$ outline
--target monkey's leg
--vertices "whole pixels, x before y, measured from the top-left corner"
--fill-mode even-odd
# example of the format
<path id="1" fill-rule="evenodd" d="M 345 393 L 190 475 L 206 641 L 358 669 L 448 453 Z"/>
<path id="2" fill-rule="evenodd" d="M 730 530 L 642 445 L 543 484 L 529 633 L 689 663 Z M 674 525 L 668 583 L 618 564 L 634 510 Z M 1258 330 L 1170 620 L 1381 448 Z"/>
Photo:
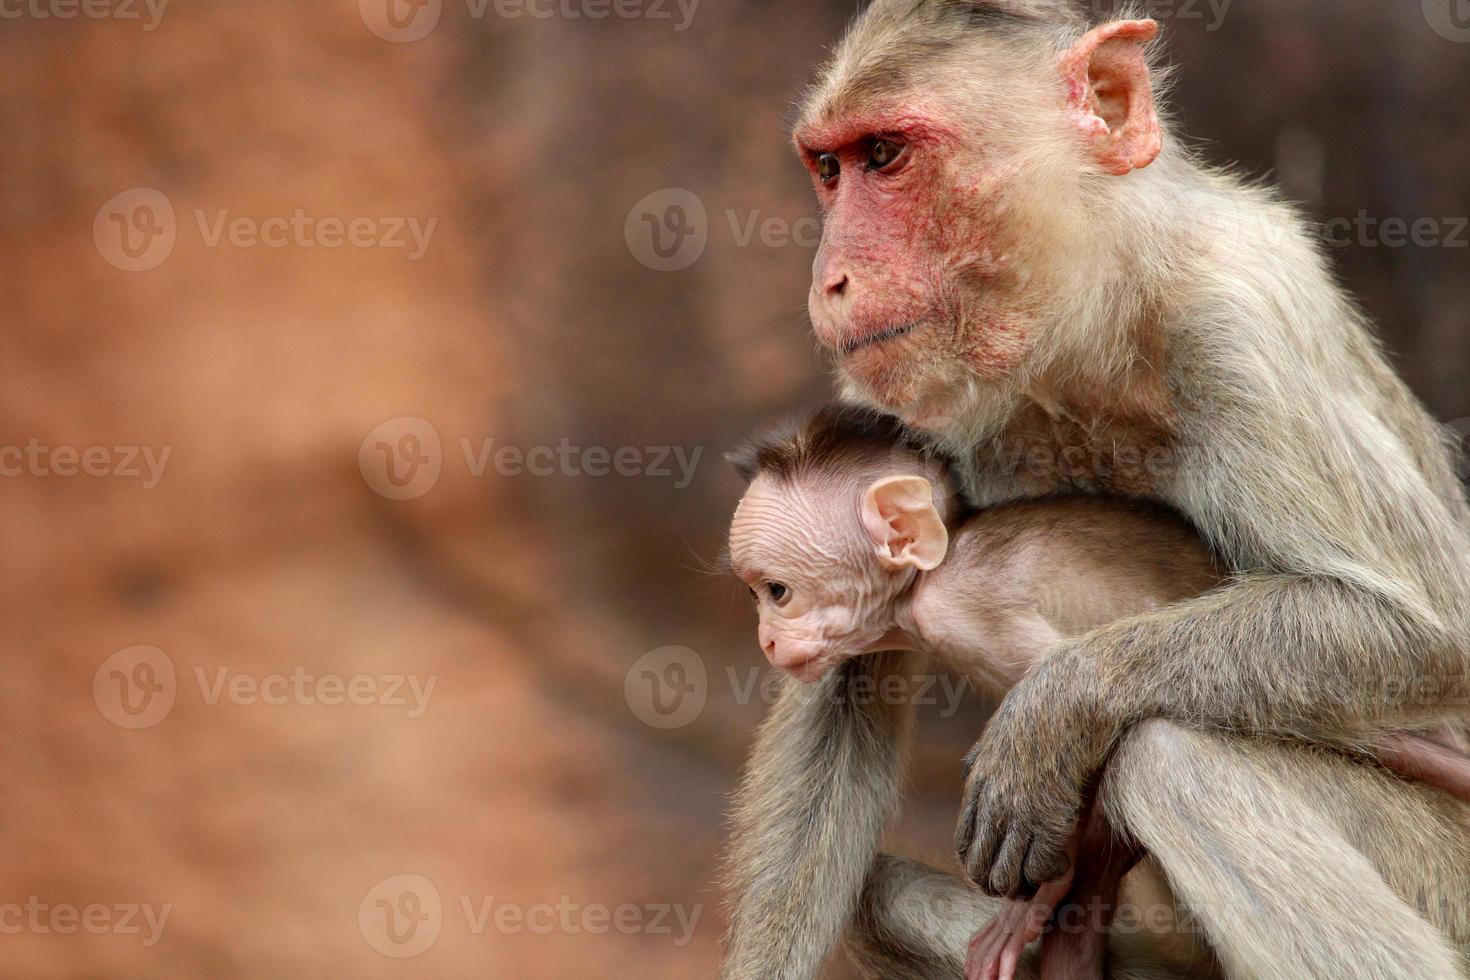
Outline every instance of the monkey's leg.
<path id="1" fill-rule="evenodd" d="M 1460 752 L 1434 741 L 1417 735 L 1400 734 L 1388 737 L 1377 747 L 1376 754 L 1381 763 L 1406 777 L 1435 787 L 1470 803 L 1470 759 Z"/>
<path id="2" fill-rule="evenodd" d="M 1107 933 L 1118 905 L 1122 879 L 1143 857 L 1143 852 L 1130 841 L 1116 834 L 1100 807 L 1094 801 L 1088 808 L 1083 821 L 1071 889 L 1057 910 L 1052 930 L 1043 936 L 1041 951 L 1041 975 L 1044 980 L 1080 980 L 1102 976 L 1106 957 Z"/>
<path id="3" fill-rule="evenodd" d="M 878 856 L 863 891 L 847 942 L 848 956 L 863 974 L 875 980 L 964 980 L 967 945 L 976 927 L 1004 910 L 1009 903 L 980 894 L 959 877 L 911 860 L 886 854 Z M 1133 936 L 1123 950 L 1114 945 L 1107 975 L 1112 980 L 1201 980 L 1214 975 L 1205 964 L 1186 970 L 1171 970 L 1149 956 L 1143 945 L 1149 937 Z M 1033 950 L 1022 957 L 1016 972 L 1016 980 L 1039 980 L 1037 953 Z"/>
<path id="4" fill-rule="evenodd" d="M 852 916 L 881 841 L 882 832 L 898 803 L 904 750 L 912 715 L 911 705 L 878 696 L 885 676 L 906 669 L 903 654 L 887 653 L 850 659 L 814 685 L 789 681 L 760 729 L 734 808 L 735 833 L 727 862 L 727 880 L 735 899 L 721 977 L 725 980 L 814 980 Z"/>
<path id="5" fill-rule="evenodd" d="M 1010 903 L 983 895 L 956 876 L 906 858 L 881 854 L 869 874 L 847 940 L 848 956 L 863 974 L 875 980 L 964 980 L 968 942 L 978 926 L 1004 911 Z M 1017 980 L 1038 980 L 1035 954 L 1024 957 L 1017 971 Z"/>
<path id="6" fill-rule="evenodd" d="M 1464 977 L 1464 966 L 1450 941 L 1465 942 L 1470 896 L 1470 862 L 1462 808 L 1447 798 L 1331 753 L 1200 731 L 1156 719 L 1133 727 L 1108 763 L 1098 798 L 1113 823 L 1136 839 L 1161 866 L 1180 902 L 1196 916 L 1230 977 L 1318 980 Z"/>

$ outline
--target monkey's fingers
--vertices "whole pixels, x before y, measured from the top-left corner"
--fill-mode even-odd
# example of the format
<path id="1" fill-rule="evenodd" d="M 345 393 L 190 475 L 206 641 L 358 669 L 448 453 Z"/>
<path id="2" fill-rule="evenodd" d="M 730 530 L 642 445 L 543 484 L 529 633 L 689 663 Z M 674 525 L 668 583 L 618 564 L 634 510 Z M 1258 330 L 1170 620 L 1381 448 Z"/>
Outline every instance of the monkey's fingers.
<path id="1" fill-rule="evenodd" d="M 989 952 L 996 942 L 996 928 L 994 920 L 976 933 L 969 944 L 965 969 L 966 980 L 993 980 L 992 959 Z"/>
<path id="2" fill-rule="evenodd" d="M 1072 865 L 1066 849 L 1070 834 L 1018 818 L 1008 819 L 1002 814 L 997 825 L 1006 828 L 999 833 L 999 844 L 994 847 L 988 865 L 984 861 L 987 856 L 977 848 L 970 855 L 967 871 L 982 891 L 995 897 L 1030 900 L 1044 886 L 1064 878 Z M 996 806 L 991 812 L 1004 809 Z"/>
<path id="3" fill-rule="evenodd" d="M 967 839 L 958 842 L 958 857 L 969 879 L 988 893 L 1000 897 L 1011 897 L 988 891 L 990 872 L 1004 839 L 1004 829 L 999 818 L 999 810 L 988 787 L 982 784 L 967 804 L 967 815 L 962 821 L 962 829 L 970 830 Z"/>
<path id="4" fill-rule="evenodd" d="M 955 840 L 956 853 L 962 866 L 966 866 L 969 853 L 973 845 L 978 819 L 978 801 L 975 795 L 967 791 L 963 803 L 959 822 L 956 829 Z"/>
<path id="5" fill-rule="evenodd" d="M 1065 878 L 1072 867 L 1072 861 L 1068 854 L 1068 842 L 1070 835 L 1058 835 L 1054 833 L 1042 833 L 1033 837 L 1022 866 L 1023 886 L 1034 890 Z"/>
<path id="6" fill-rule="evenodd" d="M 1019 960 L 1025 948 L 1036 937 L 1029 934 L 1029 929 L 1018 930 L 1010 936 L 1001 953 L 996 980 L 1014 980 Z M 1035 931 L 1039 936 L 1040 928 Z"/>
<path id="7" fill-rule="evenodd" d="M 990 871 L 987 891 L 995 896 L 1019 899 L 1029 899 L 1035 892 L 1035 887 L 1023 875 L 1023 864 L 1033 842 L 1026 834 L 1011 828 L 998 850 Z"/>
<path id="8" fill-rule="evenodd" d="M 1017 906 L 1011 902 L 974 936 L 969 945 L 966 966 L 966 980 L 1000 980 L 1002 954 L 1018 925 L 1016 916 Z"/>

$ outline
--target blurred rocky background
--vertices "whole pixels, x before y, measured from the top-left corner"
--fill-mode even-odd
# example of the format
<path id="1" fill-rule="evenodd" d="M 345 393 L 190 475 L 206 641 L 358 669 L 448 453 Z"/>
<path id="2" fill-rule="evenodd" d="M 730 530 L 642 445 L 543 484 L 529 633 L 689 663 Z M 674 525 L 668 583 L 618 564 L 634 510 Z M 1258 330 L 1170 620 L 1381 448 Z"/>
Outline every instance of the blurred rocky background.
<path id="1" fill-rule="evenodd" d="M 815 232 L 813 198 L 785 138 L 792 100 L 853 12 L 853 3 L 697 0 L 27 0 L 0 8 L 0 249 L 6 310 L 0 336 L 0 652 L 8 675 L 0 691 L 0 973 L 27 976 L 712 977 L 723 920 L 715 879 L 726 797 L 768 690 L 745 596 L 715 568 L 737 485 L 719 457 L 752 427 L 825 396 L 828 385 L 802 313 Z M 1440 419 L 1469 432 L 1470 5 L 1457 0 L 1171 0 L 1147 4 L 1166 28 L 1183 128 L 1209 157 L 1279 183 L 1319 221 L 1342 279 L 1372 311 L 1402 371 Z M 979 723 L 937 692 L 898 847 L 944 862 L 959 789 L 958 757 Z"/>

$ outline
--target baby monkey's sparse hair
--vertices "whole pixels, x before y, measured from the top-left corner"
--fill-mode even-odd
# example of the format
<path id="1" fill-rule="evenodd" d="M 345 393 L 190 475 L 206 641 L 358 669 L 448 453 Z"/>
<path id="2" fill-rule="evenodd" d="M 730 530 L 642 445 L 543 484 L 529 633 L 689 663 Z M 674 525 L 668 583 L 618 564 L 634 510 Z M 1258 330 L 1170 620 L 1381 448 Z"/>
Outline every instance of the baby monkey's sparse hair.
<path id="1" fill-rule="evenodd" d="M 896 417 L 858 406 L 832 403 L 755 437 L 725 457 L 748 484 L 763 473 L 784 482 L 837 469 L 851 462 L 870 459 L 876 455 L 909 452 L 921 459 L 938 463 L 948 475 L 948 461 L 933 450 Z"/>

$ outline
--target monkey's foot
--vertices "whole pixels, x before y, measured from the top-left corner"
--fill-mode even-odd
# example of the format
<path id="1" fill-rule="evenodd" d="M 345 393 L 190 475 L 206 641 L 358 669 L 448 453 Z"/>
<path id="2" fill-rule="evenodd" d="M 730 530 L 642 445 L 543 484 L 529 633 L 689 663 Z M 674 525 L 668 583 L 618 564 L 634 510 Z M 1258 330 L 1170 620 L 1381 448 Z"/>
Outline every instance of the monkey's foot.
<path id="1" fill-rule="evenodd" d="M 966 967 L 967 980 L 1014 980 L 1016 968 L 1026 946 L 1040 937 L 1055 908 L 1065 897 L 1071 886 L 1070 872 L 1063 879 L 1046 884 L 1039 889 L 1035 897 L 1029 900 L 1014 900 L 975 935 L 969 944 Z"/>

